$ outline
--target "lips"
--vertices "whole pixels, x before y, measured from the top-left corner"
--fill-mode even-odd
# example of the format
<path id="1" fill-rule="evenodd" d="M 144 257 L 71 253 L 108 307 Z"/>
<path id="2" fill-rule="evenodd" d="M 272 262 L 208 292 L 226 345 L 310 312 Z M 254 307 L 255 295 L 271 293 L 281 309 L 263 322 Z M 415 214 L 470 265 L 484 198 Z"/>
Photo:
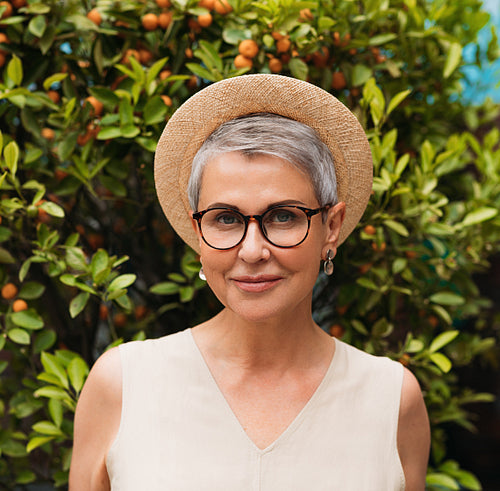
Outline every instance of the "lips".
<path id="1" fill-rule="evenodd" d="M 284 278 L 277 275 L 243 275 L 234 277 L 232 279 L 238 288 L 246 292 L 263 292 L 268 290 L 272 288 L 278 284 Z"/>

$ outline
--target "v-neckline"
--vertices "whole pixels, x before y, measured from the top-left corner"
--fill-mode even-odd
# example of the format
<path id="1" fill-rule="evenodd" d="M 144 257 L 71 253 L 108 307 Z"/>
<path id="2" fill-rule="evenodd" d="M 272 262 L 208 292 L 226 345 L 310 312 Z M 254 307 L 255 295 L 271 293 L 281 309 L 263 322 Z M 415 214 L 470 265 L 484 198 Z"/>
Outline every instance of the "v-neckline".
<path id="1" fill-rule="evenodd" d="M 334 367 L 339 357 L 338 352 L 340 343 L 336 339 L 332 338 L 335 345 L 334 353 L 327 369 L 322 379 L 311 396 L 287 427 L 281 432 L 277 438 L 264 448 L 261 448 L 251 439 L 233 410 L 226 397 L 214 377 L 201 351 L 194 338 L 191 327 L 188 332 L 192 347 L 200 363 L 200 367 L 209 381 L 222 404 L 239 430 L 244 436 L 254 451 L 261 455 L 271 451 L 297 429 L 304 418 L 314 405 L 315 401 L 319 398 L 324 389 L 335 370 Z"/>

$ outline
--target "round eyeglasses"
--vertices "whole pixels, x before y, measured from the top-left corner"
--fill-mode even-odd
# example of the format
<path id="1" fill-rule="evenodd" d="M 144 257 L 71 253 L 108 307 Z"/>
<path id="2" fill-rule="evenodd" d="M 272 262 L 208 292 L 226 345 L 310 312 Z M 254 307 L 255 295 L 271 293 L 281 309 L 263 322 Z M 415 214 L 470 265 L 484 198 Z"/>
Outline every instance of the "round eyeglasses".
<path id="1" fill-rule="evenodd" d="M 260 215 L 245 215 L 233 209 L 224 207 L 216 207 L 193 213 L 193 219 L 197 221 L 202 238 L 207 245 L 218 250 L 227 250 L 235 247 L 243 241 L 248 229 L 248 225 L 251 220 L 258 222 L 261 231 L 266 240 L 275 246 L 282 248 L 289 248 L 297 246 L 305 240 L 309 232 L 311 217 L 328 209 L 332 205 L 327 205 L 319 208 L 313 209 L 292 205 L 278 205 L 270 208 Z"/>

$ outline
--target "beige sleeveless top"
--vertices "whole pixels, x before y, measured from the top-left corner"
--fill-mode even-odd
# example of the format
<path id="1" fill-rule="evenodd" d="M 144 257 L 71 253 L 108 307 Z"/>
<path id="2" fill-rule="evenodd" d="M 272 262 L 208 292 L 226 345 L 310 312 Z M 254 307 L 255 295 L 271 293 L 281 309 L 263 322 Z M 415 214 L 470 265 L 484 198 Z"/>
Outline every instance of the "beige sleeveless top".
<path id="1" fill-rule="evenodd" d="M 123 374 L 123 392 L 122 415 L 118 434 L 107 456 L 107 466 L 112 491 L 389 491 L 404 490 L 404 476 L 397 450 L 397 428 L 403 369 L 401 365 L 386 358 L 371 356 L 336 339 L 335 354 L 323 380 L 307 404 L 281 436 L 265 449 L 259 449 L 247 436 L 218 387 L 189 330 L 154 340 L 132 342 L 120 346 Z"/>

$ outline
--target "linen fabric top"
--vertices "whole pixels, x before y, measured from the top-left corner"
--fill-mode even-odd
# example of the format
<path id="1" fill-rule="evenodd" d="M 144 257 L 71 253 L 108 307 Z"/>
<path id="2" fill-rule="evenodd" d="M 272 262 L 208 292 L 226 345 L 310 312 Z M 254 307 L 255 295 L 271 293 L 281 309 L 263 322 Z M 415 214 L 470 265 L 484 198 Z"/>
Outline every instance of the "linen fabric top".
<path id="1" fill-rule="evenodd" d="M 246 434 L 217 385 L 189 329 L 160 339 L 130 342 L 120 346 L 123 378 L 122 416 L 117 436 L 107 456 L 107 467 L 112 491 L 307 491 L 402 491 L 405 486 L 404 475 L 397 449 L 397 432 L 403 368 L 399 363 L 367 354 L 338 340 L 332 361 L 322 381 L 307 404 L 283 433 L 265 449 L 259 449 Z"/>

